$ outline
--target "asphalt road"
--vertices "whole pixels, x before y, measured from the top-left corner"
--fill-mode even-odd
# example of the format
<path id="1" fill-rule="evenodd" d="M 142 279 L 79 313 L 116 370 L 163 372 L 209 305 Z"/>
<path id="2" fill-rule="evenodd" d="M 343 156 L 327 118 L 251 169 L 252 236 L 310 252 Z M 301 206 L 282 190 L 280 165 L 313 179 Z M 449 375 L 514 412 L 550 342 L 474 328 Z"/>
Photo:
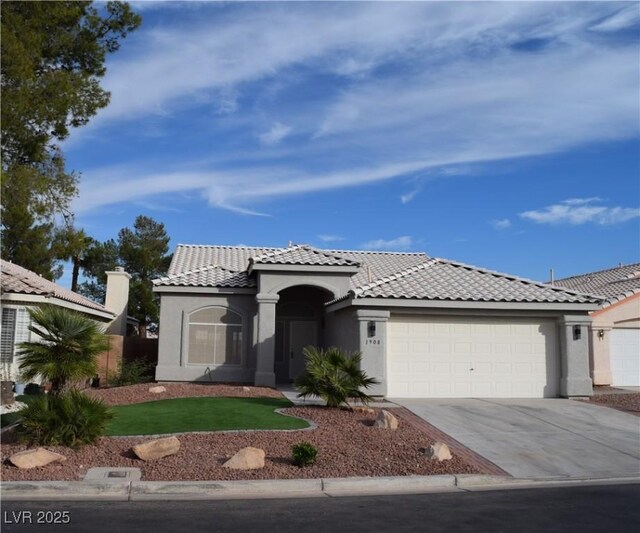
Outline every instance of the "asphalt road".
<path id="1" fill-rule="evenodd" d="M 2 502 L 2 533 L 34 531 L 110 533 L 125 532 L 213 532 L 246 533 L 381 532 L 518 532 L 584 532 L 612 533 L 640 531 L 640 484 L 527 489 L 477 492 L 436 493 L 417 495 L 261 500 L 202 501 L 194 502 Z M 44 521 L 58 520 L 58 524 L 37 524 L 38 517 Z"/>

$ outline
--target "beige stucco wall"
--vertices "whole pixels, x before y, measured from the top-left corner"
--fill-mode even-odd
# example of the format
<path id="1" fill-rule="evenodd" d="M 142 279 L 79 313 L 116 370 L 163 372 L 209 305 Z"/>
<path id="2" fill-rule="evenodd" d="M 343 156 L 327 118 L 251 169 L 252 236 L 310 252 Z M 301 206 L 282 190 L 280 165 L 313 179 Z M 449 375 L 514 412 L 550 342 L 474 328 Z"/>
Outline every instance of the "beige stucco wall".
<path id="1" fill-rule="evenodd" d="M 613 328 L 640 328 L 640 294 L 636 294 L 622 301 L 598 311 L 592 313 L 592 324 L 590 328 L 590 359 L 592 378 L 595 385 L 610 385 L 612 381 L 610 361 L 610 333 Z"/>

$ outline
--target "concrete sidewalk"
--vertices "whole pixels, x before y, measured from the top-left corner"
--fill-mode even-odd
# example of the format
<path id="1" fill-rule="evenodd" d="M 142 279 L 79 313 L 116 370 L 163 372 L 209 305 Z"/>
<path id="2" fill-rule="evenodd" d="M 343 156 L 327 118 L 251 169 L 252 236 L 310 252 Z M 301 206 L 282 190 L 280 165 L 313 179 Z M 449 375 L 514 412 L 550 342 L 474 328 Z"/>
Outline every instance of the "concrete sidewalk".
<path id="1" fill-rule="evenodd" d="M 436 475 L 432 476 L 410 476 L 367 478 L 301 479 L 289 480 L 225 481 L 180 482 L 136 481 L 125 483 L 103 483 L 58 481 L 40 482 L 5 482 L 0 485 L 0 494 L 3 501 L 116 501 L 262 499 L 380 495 L 391 495 L 438 492 L 457 492 L 552 487 L 565 487 L 604 484 L 631 484 L 640 483 L 640 477 L 573 480 L 516 479 L 498 476 L 476 475 Z"/>

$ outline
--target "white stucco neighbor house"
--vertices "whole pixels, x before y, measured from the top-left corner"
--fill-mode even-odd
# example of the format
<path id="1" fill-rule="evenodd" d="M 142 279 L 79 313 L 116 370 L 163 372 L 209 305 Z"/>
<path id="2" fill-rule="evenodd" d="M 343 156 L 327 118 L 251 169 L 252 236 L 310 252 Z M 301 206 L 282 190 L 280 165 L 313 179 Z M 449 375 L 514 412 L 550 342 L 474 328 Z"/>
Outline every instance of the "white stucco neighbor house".
<path id="1" fill-rule="evenodd" d="M 590 359 L 592 378 L 595 385 L 631 386 L 640 386 L 640 263 L 636 263 L 557 280 L 554 284 L 573 290 L 600 295 L 605 300 L 601 307 L 591 313 L 592 321 L 590 328 Z"/>
<path id="2" fill-rule="evenodd" d="M 292 245 L 285 248 L 262 248 L 238 246 L 177 245 L 167 276 L 153 281 L 161 302 L 157 380 L 243 382 L 266 386 L 289 382 L 304 370 L 303 346 L 334 346 L 363 352 L 363 369 L 381 382 L 372 393 L 390 397 L 570 397 L 592 395 L 588 351 L 589 313 L 600 308 L 601 298 L 418 253 L 399 253 L 318 249 L 305 245 Z"/>
<path id="3" fill-rule="evenodd" d="M 17 377 L 17 344 L 35 339 L 34 334 L 29 330 L 30 320 L 28 308 L 44 304 L 49 304 L 67 308 L 80 312 L 103 324 L 108 335 L 125 335 L 127 324 L 127 306 L 130 275 L 119 268 L 107 273 L 107 285 L 105 305 L 100 304 L 44 278 L 29 270 L 5 260 L 0 260 L 0 294 L 1 312 L 0 343 L 1 361 L 4 368 L 11 369 L 12 376 Z"/>

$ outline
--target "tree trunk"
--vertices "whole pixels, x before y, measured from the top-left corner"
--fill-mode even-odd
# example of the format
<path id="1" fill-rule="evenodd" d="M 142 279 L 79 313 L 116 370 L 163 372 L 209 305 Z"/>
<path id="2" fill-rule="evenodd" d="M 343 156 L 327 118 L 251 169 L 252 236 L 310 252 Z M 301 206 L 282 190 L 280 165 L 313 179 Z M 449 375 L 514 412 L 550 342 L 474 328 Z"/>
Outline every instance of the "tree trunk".
<path id="1" fill-rule="evenodd" d="M 73 265 L 71 285 L 71 291 L 77 292 L 79 274 L 80 264 L 80 256 L 74 256 L 72 260 L 73 260 Z"/>

